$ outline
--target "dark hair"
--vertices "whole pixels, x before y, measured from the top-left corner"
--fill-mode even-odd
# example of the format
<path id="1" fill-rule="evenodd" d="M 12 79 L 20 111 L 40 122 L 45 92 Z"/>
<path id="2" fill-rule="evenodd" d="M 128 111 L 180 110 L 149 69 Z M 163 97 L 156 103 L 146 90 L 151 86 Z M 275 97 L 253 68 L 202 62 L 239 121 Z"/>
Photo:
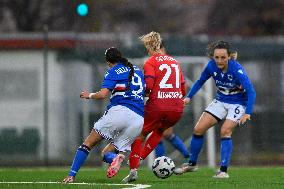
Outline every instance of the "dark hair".
<path id="1" fill-rule="evenodd" d="M 229 56 L 231 54 L 230 45 L 228 42 L 222 41 L 216 41 L 218 42 L 213 42 L 208 45 L 207 48 L 207 56 L 208 54 L 209 58 L 213 58 L 214 54 L 214 50 L 217 49 L 226 49 Z"/>
<path id="2" fill-rule="evenodd" d="M 122 57 L 122 55 L 120 51 L 116 48 L 115 47 L 112 47 L 108 48 L 105 52 L 105 57 L 106 61 L 114 64 L 115 63 L 121 63 L 127 67 L 131 68 L 130 69 L 130 71 L 128 79 L 128 86 L 129 86 L 132 80 L 132 78 L 134 74 L 134 70 L 133 66 L 126 58 Z"/>

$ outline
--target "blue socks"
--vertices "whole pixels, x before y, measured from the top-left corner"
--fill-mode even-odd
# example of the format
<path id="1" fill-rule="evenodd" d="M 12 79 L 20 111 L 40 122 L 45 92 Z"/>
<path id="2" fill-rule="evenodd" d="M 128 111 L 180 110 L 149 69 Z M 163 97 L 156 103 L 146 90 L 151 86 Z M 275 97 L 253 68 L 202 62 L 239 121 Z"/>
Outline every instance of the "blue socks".
<path id="1" fill-rule="evenodd" d="M 233 147 L 232 140 L 231 138 L 221 138 L 221 157 L 220 170 L 224 172 L 227 172 L 227 168 L 230 162 L 231 155 Z"/>
<path id="2" fill-rule="evenodd" d="M 76 153 L 72 164 L 71 169 L 68 175 L 70 176 L 74 176 L 75 177 L 77 173 L 80 168 L 84 163 L 91 149 L 87 146 L 83 144 L 78 148 L 78 149 Z"/>
<path id="3" fill-rule="evenodd" d="M 188 158 L 189 156 L 189 150 L 188 152 L 187 148 L 181 139 L 181 138 L 174 134 L 172 134 L 170 138 L 168 140 L 177 150 L 181 152 L 184 157 L 184 158 Z"/>
<path id="4" fill-rule="evenodd" d="M 197 135 L 193 134 L 190 145 L 190 158 L 189 162 L 192 166 L 196 165 L 196 164 L 198 157 L 199 154 L 202 148 L 204 142 L 204 138 L 203 135 Z"/>
<path id="5" fill-rule="evenodd" d="M 155 153 L 156 157 L 160 157 L 165 155 L 165 149 L 163 141 L 161 140 L 158 144 L 155 149 Z"/>
<path id="6" fill-rule="evenodd" d="M 179 151 L 180 151 L 185 158 L 187 158 L 189 157 L 189 153 L 186 147 L 180 137 L 179 137 L 174 134 L 172 134 L 167 140 Z M 163 141 L 159 141 L 161 142 L 156 146 L 155 151 L 155 153 L 156 157 L 160 157 L 165 155 L 165 147 Z"/>
<path id="7" fill-rule="evenodd" d="M 233 147 L 232 140 L 231 138 L 221 138 L 221 157 L 220 170 L 223 172 L 227 172 L 227 168 L 230 162 L 231 155 Z M 195 135 L 195 133 L 192 137 L 190 145 L 190 162 L 189 160 L 190 165 L 196 165 L 196 164 L 198 157 L 203 145 L 204 137 L 199 135 Z"/>
<path id="8" fill-rule="evenodd" d="M 113 160 L 117 155 L 116 153 L 112 152 L 106 152 L 103 157 L 103 161 L 107 163 L 111 164 Z"/>

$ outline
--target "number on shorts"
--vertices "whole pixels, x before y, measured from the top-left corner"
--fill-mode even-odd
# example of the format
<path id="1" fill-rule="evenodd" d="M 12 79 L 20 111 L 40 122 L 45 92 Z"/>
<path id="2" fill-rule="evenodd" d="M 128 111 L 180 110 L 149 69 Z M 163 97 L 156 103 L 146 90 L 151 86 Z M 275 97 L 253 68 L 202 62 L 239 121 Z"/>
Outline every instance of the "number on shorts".
<path id="1" fill-rule="evenodd" d="M 171 64 L 171 68 L 169 65 L 165 64 L 161 64 L 159 68 L 160 71 L 161 69 L 161 71 L 165 69 L 166 69 L 166 72 L 159 85 L 161 89 L 162 88 L 173 88 L 173 85 L 172 84 L 168 84 L 167 82 L 170 77 L 170 76 L 172 72 L 172 69 L 173 67 L 176 74 L 176 80 L 175 87 L 177 88 L 181 87 L 178 85 L 180 85 L 179 78 L 179 68 L 177 64 Z"/>
<path id="2" fill-rule="evenodd" d="M 240 112 L 239 107 L 240 106 L 236 107 L 235 112 L 237 114 L 241 113 Z"/>

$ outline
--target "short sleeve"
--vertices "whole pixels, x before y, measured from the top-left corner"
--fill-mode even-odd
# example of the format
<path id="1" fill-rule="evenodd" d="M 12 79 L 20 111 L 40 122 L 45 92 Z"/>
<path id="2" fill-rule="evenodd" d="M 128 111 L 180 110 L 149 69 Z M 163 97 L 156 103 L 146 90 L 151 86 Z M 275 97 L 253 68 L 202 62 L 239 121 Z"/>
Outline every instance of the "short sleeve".
<path id="1" fill-rule="evenodd" d="M 114 89 L 115 86 L 117 82 L 115 79 L 116 78 L 114 74 L 114 72 L 110 71 L 111 72 L 106 72 L 104 79 L 102 83 L 101 89 L 102 88 L 106 88 L 110 90 Z"/>
<path id="2" fill-rule="evenodd" d="M 146 61 L 144 65 L 144 72 L 145 78 L 149 77 L 153 77 L 154 79 L 155 75 L 155 69 L 151 61 L 151 59 L 150 59 Z"/>

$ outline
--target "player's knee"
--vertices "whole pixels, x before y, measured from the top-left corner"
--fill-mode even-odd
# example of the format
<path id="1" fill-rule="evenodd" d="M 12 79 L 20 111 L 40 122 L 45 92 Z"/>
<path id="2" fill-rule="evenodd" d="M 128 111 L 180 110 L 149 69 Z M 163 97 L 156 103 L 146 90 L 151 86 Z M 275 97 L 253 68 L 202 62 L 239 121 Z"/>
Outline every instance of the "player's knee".
<path id="1" fill-rule="evenodd" d="M 172 140 L 175 136 L 175 135 L 176 134 L 173 133 L 169 134 L 165 136 L 163 136 L 164 138 L 168 140 Z"/>
<path id="2" fill-rule="evenodd" d="M 228 128 L 221 128 L 220 134 L 221 136 L 221 138 L 226 137 L 231 137 L 232 133 L 232 129 Z"/>
<path id="3" fill-rule="evenodd" d="M 196 135 L 204 135 L 204 131 L 205 133 L 204 129 L 203 129 L 199 127 L 195 127 L 193 133 Z"/>

